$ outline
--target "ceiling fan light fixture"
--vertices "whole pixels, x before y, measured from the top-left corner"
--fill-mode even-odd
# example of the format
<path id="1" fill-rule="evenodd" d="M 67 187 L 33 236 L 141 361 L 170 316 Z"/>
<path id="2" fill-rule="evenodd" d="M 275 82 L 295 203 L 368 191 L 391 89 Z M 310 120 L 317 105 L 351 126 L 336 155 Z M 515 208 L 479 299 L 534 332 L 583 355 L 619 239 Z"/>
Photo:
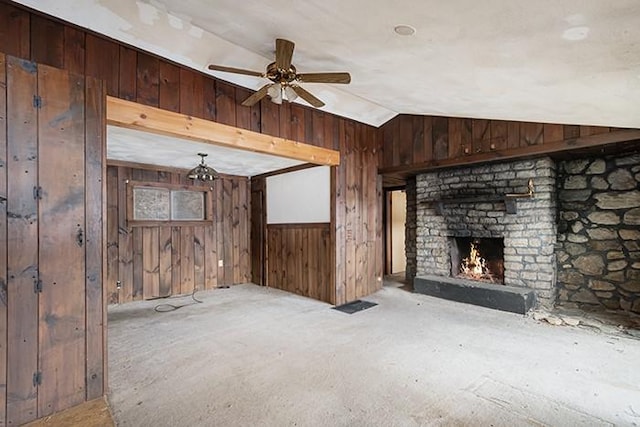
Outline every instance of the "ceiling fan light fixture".
<path id="1" fill-rule="evenodd" d="M 268 88 L 267 93 L 271 99 L 273 103 L 277 104 L 281 104 L 283 99 L 282 89 L 282 85 L 279 83 L 275 83 Z"/>
<path id="2" fill-rule="evenodd" d="M 217 171 L 206 164 L 204 159 L 209 154 L 203 153 L 197 153 L 201 158 L 201 163 L 194 168 L 189 171 L 187 177 L 193 180 L 208 181 L 212 181 L 220 176 Z"/>
<path id="3" fill-rule="evenodd" d="M 284 89 L 284 92 L 288 101 L 291 102 L 296 101 L 294 100 L 298 98 L 298 94 L 295 91 L 292 86 L 287 85 Z"/>

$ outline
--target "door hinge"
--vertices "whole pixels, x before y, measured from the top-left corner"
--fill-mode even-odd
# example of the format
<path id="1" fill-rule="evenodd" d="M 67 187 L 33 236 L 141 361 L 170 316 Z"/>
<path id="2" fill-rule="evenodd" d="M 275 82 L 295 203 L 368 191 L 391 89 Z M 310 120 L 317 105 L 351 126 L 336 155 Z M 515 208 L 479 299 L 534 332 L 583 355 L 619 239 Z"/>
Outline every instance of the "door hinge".
<path id="1" fill-rule="evenodd" d="M 34 293 L 42 293 L 43 289 L 43 285 L 41 280 L 39 279 L 35 280 L 34 281 Z"/>
<path id="2" fill-rule="evenodd" d="M 76 242 L 78 246 L 82 247 L 84 242 L 84 234 L 82 228 L 78 228 L 78 230 L 76 236 Z"/>
<path id="3" fill-rule="evenodd" d="M 34 95 L 33 98 L 33 107 L 36 108 L 40 109 L 42 106 L 42 98 L 38 95 Z"/>
<path id="4" fill-rule="evenodd" d="M 38 371 L 33 374 L 33 386 L 35 387 L 42 384 L 42 373 L 39 371 Z"/>
<path id="5" fill-rule="evenodd" d="M 35 200 L 42 199 L 42 187 L 38 186 L 34 186 L 33 189 L 33 196 Z"/>

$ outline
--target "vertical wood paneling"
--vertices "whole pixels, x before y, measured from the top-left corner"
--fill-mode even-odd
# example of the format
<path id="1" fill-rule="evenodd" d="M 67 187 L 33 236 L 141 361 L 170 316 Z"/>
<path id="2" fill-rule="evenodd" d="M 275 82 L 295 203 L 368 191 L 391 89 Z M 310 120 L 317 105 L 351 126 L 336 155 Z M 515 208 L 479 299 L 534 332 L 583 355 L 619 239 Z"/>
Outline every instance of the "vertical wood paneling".
<path id="1" fill-rule="evenodd" d="M 204 85 L 203 76 L 186 69 L 182 68 L 180 70 L 180 113 L 199 118 L 204 118 Z"/>
<path id="2" fill-rule="evenodd" d="M 159 287 L 158 291 L 160 297 L 166 297 L 171 295 L 172 277 L 172 251 L 173 247 L 172 240 L 172 227 L 158 227 L 159 261 Z M 163 182 L 170 183 L 171 179 L 171 174 L 164 172 L 160 172 L 158 175 L 158 182 Z"/>
<path id="3" fill-rule="evenodd" d="M 85 48 L 85 32 L 74 27 L 64 26 L 64 46 L 63 50 L 64 60 L 64 69 L 72 73 L 84 75 L 85 71 L 85 57 L 86 53 Z"/>
<path id="4" fill-rule="evenodd" d="M 400 142 L 398 149 L 398 158 L 399 164 L 404 165 L 410 164 L 412 159 L 411 156 L 414 147 L 413 144 L 413 133 L 412 124 L 413 126 L 412 116 L 408 115 L 402 115 L 400 118 L 400 124 L 399 122 L 400 132 L 399 136 L 401 144 Z"/>
<path id="5" fill-rule="evenodd" d="M 449 118 L 449 149 L 448 158 L 457 158 L 462 157 L 463 153 L 462 144 L 462 135 L 463 119 L 457 118 Z"/>
<path id="6" fill-rule="evenodd" d="M 272 102 L 268 100 L 263 100 L 259 103 L 260 111 L 260 126 L 261 132 L 267 134 L 275 136 L 280 136 L 280 112 L 278 106 Z"/>
<path id="7" fill-rule="evenodd" d="M 262 106 L 255 106 L 248 110 L 238 105 L 247 91 L 171 64 L 101 37 L 86 33 L 81 30 L 54 23 L 51 28 L 63 28 L 62 56 L 55 45 L 58 36 L 45 40 L 36 29 L 34 53 L 52 56 L 45 61 L 62 61 L 62 66 L 78 74 L 84 73 L 103 80 L 108 94 L 172 110 L 184 108 L 207 119 L 264 132 L 269 129 L 283 137 L 323 146 L 334 146 L 350 154 L 342 157 L 343 163 L 335 169 L 334 229 L 327 233 L 330 245 L 332 274 L 330 290 L 324 290 L 320 297 L 345 301 L 347 291 L 355 297 L 356 264 L 361 263 L 360 292 L 366 292 L 375 281 L 372 276 L 376 246 L 371 228 L 379 221 L 371 204 L 376 197 L 373 185 L 378 158 L 382 153 L 374 148 L 381 141 L 371 137 L 372 128 L 359 124 L 357 133 L 355 122 L 337 117 L 333 125 L 327 125 L 328 114 L 294 104 L 268 105 L 273 119 L 262 118 Z M 244 280 L 249 271 L 248 262 L 242 261 L 249 258 L 247 222 L 250 202 L 247 180 L 240 180 L 230 193 L 223 182 L 216 183 L 216 203 L 221 214 L 216 216 L 215 228 L 204 234 L 203 259 L 206 282 L 211 278 L 220 283 Z M 125 180 L 132 178 L 132 169 L 119 167 L 108 174 L 107 198 L 114 201 L 106 209 L 113 214 L 117 209 L 118 220 L 110 222 L 107 214 L 107 278 L 110 300 L 127 301 L 143 297 L 142 267 L 144 263 L 143 231 L 139 227 L 128 228 L 124 214 L 126 187 Z M 0 25 L 0 33 L 9 35 L 0 39 L 0 45 L 29 59 L 32 49 L 30 14 L 5 3 L 0 3 Z M 181 228 L 173 228 L 169 231 L 158 228 L 159 270 L 171 256 L 171 292 L 180 292 L 175 287 L 183 277 L 182 268 L 190 269 L 194 264 L 184 264 L 181 254 L 185 239 Z M 431 143 L 432 132 L 425 133 L 421 147 L 418 140 L 420 128 L 427 129 L 427 121 L 417 124 L 411 123 L 411 141 L 417 149 L 405 152 L 408 160 L 427 158 L 436 151 Z M 301 244 L 315 238 L 300 230 L 294 237 L 294 244 Z M 186 77 L 185 81 L 202 82 L 202 91 L 198 84 L 181 88 L 181 74 Z M 161 273 L 159 288 L 167 288 L 168 269 L 163 282 Z M 351 267 L 351 282 L 347 280 L 347 262 Z M 280 265 L 278 275 L 285 278 L 285 269 Z M 281 232 L 276 238 L 279 242 L 287 241 Z M 114 286 L 119 279 L 122 287 L 119 293 Z M 218 259 L 224 260 L 224 267 L 217 268 Z M 234 194 L 238 197 L 238 204 L 232 207 Z M 210 252 L 208 247 L 211 239 L 215 242 Z M 333 127 L 333 139 L 327 135 Z M 216 269 L 208 269 L 209 264 L 215 264 Z M 52 51 L 45 48 L 51 42 Z M 234 241 L 234 226 L 238 230 Z M 322 262 L 323 257 L 310 262 Z M 293 271 L 300 278 L 301 271 Z M 322 283 L 315 288 L 325 288 Z M 356 246 L 360 249 L 356 258 Z M 117 190 L 109 189 L 115 184 Z"/>
<path id="8" fill-rule="evenodd" d="M 156 298 L 160 296 L 159 284 L 160 280 L 159 251 L 160 248 L 158 227 L 144 227 L 142 230 L 142 242 L 143 251 L 142 255 L 143 261 L 143 270 L 142 277 L 143 295 L 145 299 Z"/>
<path id="9" fill-rule="evenodd" d="M 334 261 L 336 266 L 334 270 L 334 274 L 335 278 L 333 288 L 334 297 L 332 303 L 337 304 L 343 304 L 346 300 L 346 242 L 347 238 L 346 219 L 346 192 L 347 194 L 345 155 L 346 150 L 345 129 L 345 120 L 337 117 L 336 122 L 338 139 L 337 139 L 335 148 L 341 152 L 341 162 L 339 166 L 332 167 L 332 190 L 335 195 L 333 199 L 335 206 L 335 212 L 331 211 L 335 217 L 331 227 L 335 230 L 335 250 Z"/>
<path id="10" fill-rule="evenodd" d="M 202 290 L 206 289 L 205 278 L 205 261 L 204 257 L 205 251 L 205 241 L 204 226 L 194 226 L 193 229 L 194 255 L 194 288 L 198 290 Z"/>
<path id="11" fill-rule="evenodd" d="M 555 124 L 544 124 L 544 133 L 543 138 L 545 143 L 548 143 L 562 141 L 564 137 L 563 125 Z"/>
<path id="12" fill-rule="evenodd" d="M 107 95 L 114 96 L 119 96 L 119 58 L 120 48 L 116 43 L 91 34 L 86 34 L 85 44 L 86 48 L 85 69 L 87 75 L 104 80 L 106 85 Z"/>
<path id="13" fill-rule="evenodd" d="M 431 116 L 423 116 L 423 124 L 424 146 L 425 154 L 424 161 L 432 161 L 434 153 L 433 142 L 433 121 Z M 379 148 L 379 150 L 383 150 L 383 142 L 380 138 L 380 133 L 376 132 L 378 140 L 376 144 Z M 380 158 L 380 156 L 377 157 Z"/>
<path id="14" fill-rule="evenodd" d="M 127 182 L 132 179 L 131 169 L 118 166 L 117 171 L 118 222 L 118 231 L 119 235 L 118 242 L 118 268 L 120 284 L 121 288 L 119 292 L 119 302 L 129 301 L 133 301 L 133 234 L 131 229 L 127 225 L 126 214 L 127 192 Z"/>
<path id="15" fill-rule="evenodd" d="M 217 109 L 216 102 L 217 95 L 216 94 L 216 81 L 213 79 L 206 79 L 204 82 L 203 92 L 204 104 L 204 119 L 209 120 L 216 121 L 216 113 Z"/>
<path id="16" fill-rule="evenodd" d="M 107 271 L 106 275 L 107 299 L 107 304 L 115 304 L 119 302 L 119 296 L 118 281 L 120 280 L 119 271 L 119 257 L 118 248 L 119 242 L 118 219 L 118 168 L 113 167 L 107 169 L 107 191 L 106 198 L 107 206 L 106 219 L 107 223 L 106 240 L 106 267 Z"/>
<path id="17" fill-rule="evenodd" d="M 193 292 L 194 288 L 195 277 L 194 254 L 194 232 L 192 226 L 187 226 L 185 227 L 181 227 L 181 271 L 180 293 L 184 294 Z"/>
<path id="18" fill-rule="evenodd" d="M 304 108 L 296 104 L 290 104 L 290 115 L 289 126 L 290 138 L 297 141 L 303 141 L 305 136 Z"/>
<path id="19" fill-rule="evenodd" d="M 355 124 L 351 122 L 345 122 L 345 144 L 346 150 L 343 156 L 343 162 L 345 162 L 346 174 L 346 190 L 345 211 L 346 215 L 345 222 L 345 271 L 346 275 L 345 280 L 345 301 L 348 302 L 356 299 L 356 240 L 355 228 L 357 225 L 357 214 L 358 190 L 356 182 L 357 178 L 355 144 L 354 140 L 355 136 Z"/>
<path id="20" fill-rule="evenodd" d="M 312 144 L 313 142 L 313 134 L 314 136 L 313 127 L 313 113 L 312 109 L 304 108 L 303 113 L 304 111 L 304 135 L 299 141 Z"/>
<path id="21" fill-rule="evenodd" d="M 251 187 L 251 194 L 250 213 L 251 219 L 250 240 L 251 272 L 251 281 L 256 284 L 261 285 L 266 284 L 264 279 L 266 264 L 264 250 L 266 246 L 265 237 L 266 214 L 265 195 L 266 179 L 262 178 L 252 178 L 250 183 Z"/>
<path id="22" fill-rule="evenodd" d="M 388 166 L 393 166 L 397 164 L 394 160 L 394 147 L 400 142 L 397 142 L 397 138 L 399 130 L 399 118 L 400 117 L 396 116 L 382 126 L 383 138 L 383 165 Z"/>
<path id="23" fill-rule="evenodd" d="M 38 207 L 32 191 L 38 184 L 37 112 L 31 101 L 37 92 L 37 69 L 35 64 L 7 57 L 7 104 L 9 108 L 7 114 L 7 172 L 10 182 L 7 192 L 7 243 L 10 248 L 7 258 L 7 291 L 8 295 L 7 348 L 7 425 L 20 425 L 37 417 L 37 389 L 33 382 L 33 375 L 38 369 L 38 296 L 34 291 L 34 283 L 37 279 L 38 263 Z"/>
<path id="24" fill-rule="evenodd" d="M 236 126 L 240 128 L 251 130 L 257 132 L 261 132 L 261 104 L 259 103 L 256 105 L 248 107 L 241 105 L 242 100 L 250 96 L 252 92 L 248 90 L 240 88 L 236 88 L 236 98 L 237 102 L 236 109 Z"/>
<path id="25" fill-rule="evenodd" d="M 105 123 L 104 91 L 102 82 L 87 77 L 86 82 L 85 109 L 85 184 L 86 278 L 86 400 L 96 399 L 105 393 L 105 332 L 103 327 L 105 323 L 105 303 L 106 287 L 104 283 L 104 264 L 106 252 L 103 247 L 106 216 L 106 207 L 104 201 L 106 186 L 104 174 L 105 156 L 104 146 L 105 137 L 104 133 Z"/>
<path id="26" fill-rule="evenodd" d="M 121 265 L 111 258 L 115 257 L 124 260 L 135 260 L 129 264 L 131 281 L 127 282 L 121 280 L 123 287 L 119 298 L 109 297 L 109 303 L 122 303 L 138 299 L 191 293 L 195 287 L 199 290 L 215 288 L 228 273 L 228 285 L 250 281 L 249 194 L 249 181 L 243 177 L 225 177 L 213 182 L 213 219 L 210 225 L 131 227 L 126 239 L 131 243 L 117 251 L 107 251 L 107 265 L 116 264 L 119 271 Z M 110 166 L 107 173 L 107 194 L 117 200 L 121 197 L 120 191 L 126 192 L 126 185 L 118 186 L 117 174 L 136 180 L 187 185 L 193 184 L 184 174 Z M 126 222 L 126 203 L 108 210 L 107 223 L 117 223 L 118 215 Z M 219 247 L 228 249 L 227 258 L 220 257 L 224 263 L 223 268 L 218 269 Z M 117 294 L 114 283 L 110 288 L 110 295 Z M 133 285 L 139 278 L 140 285 Z M 226 193 L 222 190 L 226 186 Z"/>
<path id="27" fill-rule="evenodd" d="M 6 385 L 7 373 L 7 304 L 8 300 L 7 296 L 7 253 L 8 249 L 7 242 L 7 160 L 7 132 L 6 63 L 5 55 L 0 53 L 0 425 L 6 425 L 6 395 L 7 389 Z"/>
<path id="28" fill-rule="evenodd" d="M 235 91 L 234 87 L 229 84 L 219 81 L 217 81 L 215 86 L 216 118 L 217 122 L 233 126 L 236 126 Z"/>
<path id="29" fill-rule="evenodd" d="M 39 66 L 38 88 L 43 100 L 38 122 L 38 157 L 47 161 L 39 162 L 38 175 L 43 195 L 39 203 L 39 223 L 43 225 L 39 230 L 39 272 L 43 290 L 39 299 L 39 358 L 43 381 L 38 388 L 38 416 L 42 417 L 85 401 L 86 322 L 85 313 L 86 292 L 85 283 L 86 256 L 85 248 L 87 237 L 85 221 L 85 152 L 84 81 L 78 77 L 71 77 L 65 72 L 49 67 Z"/>
<path id="30" fill-rule="evenodd" d="M 507 124 L 507 130 L 508 134 L 507 143 L 507 148 L 511 149 L 512 148 L 518 148 L 520 145 L 520 122 L 508 121 Z"/>
<path id="31" fill-rule="evenodd" d="M 329 254 L 329 223 L 322 224 L 289 224 L 267 225 L 268 252 L 266 257 L 270 260 L 267 278 L 269 286 L 324 301 L 330 302 L 331 291 L 328 287 L 332 286 L 330 280 L 332 267 Z"/>
<path id="32" fill-rule="evenodd" d="M 427 154 L 427 146 L 425 143 L 425 121 L 423 116 L 416 115 L 412 117 L 412 137 L 413 143 L 412 158 L 411 163 L 418 163 L 426 161 L 428 157 Z M 375 160 L 373 163 L 375 164 Z"/>
<path id="33" fill-rule="evenodd" d="M 239 186 L 237 181 L 232 181 L 232 196 L 231 200 L 232 212 L 231 222 L 232 226 L 232 249 L 233 283 L 240 283 L 241 272 L 240 265 L 240 232 L 239 228 L 240 214 Z"/>
<path id="34" fill-rule="evenodd" d="M 31 60 L 40 64 L 44 64 L 59 68 L 63 68 L 65 64 L 64 61 L 64 28 L 63 24 L 57 22 L 38 15 L 31 15 Z"/>
<path id="35" fill-rule="evenodd" d="M 447 158 L 449 149 L 448 146 L 448 119 L 444 117 L 433 117 L 433 133 L 434 155 L 434 160 L 441 160 Z"/>
<path id="36" fill-rule="evenodd" d="M 234 239 L 232 227 L 234 207 L 232 203 L 233 191 L 233 182 L 229 180 L 224 180 L 222 187 L 223 191 L 222 196 L 223 204 L 222 213 L 222 222 L 223 234 L 226 238 L 222 239 L 223 247 L 224 282 L 227 286 L 233 283 L 234 273 L 234 265 L 233 261 L 234 247 Z"/>
<path id="37" fill-rule="evenodd" d="M 237 227 L 239 238 L 239 256 L 238 260 L 240 276 L 239 279 L 240 283 L 245 283 L 250 281 L 251 277 L 251 256 L 250 251 L 251 247 L 250 240 L 250 204 L 251 200 L 250 189 L 250 184 L 248 179 L 239 180 L 238 195 L 239 214 Z"/>
<path id="38" fill-rule="evenodd" d="M 580 126 L 580 136 L 590 136 L 609 132 L 609 128 L 607 127 L 595 126 Z"/>
<path id="39" fill-rule="evenodd" d="M 159 108 L 175 112 L 180 112 L 180 92 L 181 88 L 180 83 L 180 68 L 172 64 L 162 61 L 159 65 Z"/>
<path id="40" fill-rule="evenodd" d="M 132 296 L 133 300 L 139 300 L 143 298 L 143 283 L 144 285 L 143 272 L 144 265 L 143 254 L 144 249 L 143 242 L 143 228 L 139 227 L 132 227 L 130 231 L 132 239 Z M 131 174 L 132 180 L 139 181 L 145 180 L 143 176 L 145 171 L 134 169 Z"/>
<path id="41" fill-rule="evenodd" d="M 472 124 L 472 149 L 474 153 L 485 152 L 489 152 L 489 143 L 491 136 L 491 124 L 490 120 L 478 119 L 473 119 Z"/>
<path id="42" fill-rule="evenodd" d="M 7 55 L 11 55 L 23 59 L 29 59 L 30 55 L 30 14 L 23 10 L 15 7 L 7 2 L 0 2 L 0 51 Z"/>
<path id="43" fill-rule="evenodd" d="M 564 139 L 574 139 L 579 137 L 580 135 L 580 126 L 574 125 L 564 125 L 563 128 Z"/>
<path id="44" fill-rule="evenodd" d="M 312 138 L 311 142 L 313 145 L 325 148 L 330 148 L 331 145 L 329 139 L 325 137 L 324 120 L 324 112 L 314 110 L 312 113 Z"/>
<path id="45" fill-rule="evenodd" d="M 522 147 L 541 144 L 544 142 L 544 124 L 539 123 L 524 122 L 520 124 L 520 146 Z"/>
<path id="46" fill-rule="evenodd" d="M 136 102 L 146 105 L 157 107 L 159 103 L 159 60 L 153 56 L 138 52 L 137 57 L 137 68 L 136 91 Z"/>
<path id="47" fill-rule="evenodd" d="M 506 121 L 495 120 L 490 123 L 490 132 L 491 134 L 489 147 L 488 147 L 490 151 L 499 150 L 503 150 L 507 147 L 508 131 L 508 126 Z"/>
<path id="48" fill-rule="evenodd" d="M 119 50 L 119 63 L 118 86 L 118 97 L 135 102 L 137 98 L 137 58 L 138 54 L 135 50 L 120 45 Z"/>

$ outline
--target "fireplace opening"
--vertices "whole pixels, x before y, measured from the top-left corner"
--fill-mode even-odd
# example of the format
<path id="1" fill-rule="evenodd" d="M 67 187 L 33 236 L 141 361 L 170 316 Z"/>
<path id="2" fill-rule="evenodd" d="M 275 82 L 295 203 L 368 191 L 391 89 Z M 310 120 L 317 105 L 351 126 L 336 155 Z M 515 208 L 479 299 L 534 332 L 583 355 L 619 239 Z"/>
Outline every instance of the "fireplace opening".
<path id="1" fill-rule="evenodd" d="M 451 243 L 451 275 L 454 277 L 486 282 L 497 284 L 504 284 L 504 240 L 499 238 L 454 237 Z"/>

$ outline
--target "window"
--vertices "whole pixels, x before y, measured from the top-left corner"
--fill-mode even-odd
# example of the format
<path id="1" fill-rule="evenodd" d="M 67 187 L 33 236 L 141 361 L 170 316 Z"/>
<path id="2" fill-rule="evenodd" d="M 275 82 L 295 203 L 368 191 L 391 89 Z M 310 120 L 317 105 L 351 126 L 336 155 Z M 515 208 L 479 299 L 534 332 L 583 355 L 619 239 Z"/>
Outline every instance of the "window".
<path id="1" fill-rule="evenodd" d="M 129 181 L 127 189 L 127 218 L 129 226 L 168 225 L 197 225 L 212 220 L 212 187 L 199 187 L 164 183 Z"/>

